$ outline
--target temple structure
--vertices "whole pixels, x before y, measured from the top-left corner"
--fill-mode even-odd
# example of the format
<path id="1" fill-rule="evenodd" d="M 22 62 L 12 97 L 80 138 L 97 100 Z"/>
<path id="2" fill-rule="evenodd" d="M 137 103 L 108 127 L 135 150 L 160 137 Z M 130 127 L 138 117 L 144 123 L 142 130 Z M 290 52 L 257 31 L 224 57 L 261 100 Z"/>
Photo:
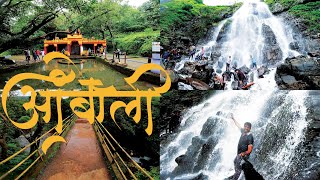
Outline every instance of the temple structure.
<path id="1" fill-rule="evenodd" d="M 67 55 L 88 55 L 88 50 L 90 49 L 92 53 L 96 53 L 97 50 L 105 49 L 107 44 L 106 40 L 98 40 L 93 38 L 89 39 L 87 38 L 83 38 L 82 34 L 81 33 L 79 29 L 78 31 L 72 34 L 67 34 L 67 38 L 62 38 L 56 37 L 52 40 L 44 40 L 44 50 L 46 54 L 53 51 L 58 52 L 62 52 Z"/>

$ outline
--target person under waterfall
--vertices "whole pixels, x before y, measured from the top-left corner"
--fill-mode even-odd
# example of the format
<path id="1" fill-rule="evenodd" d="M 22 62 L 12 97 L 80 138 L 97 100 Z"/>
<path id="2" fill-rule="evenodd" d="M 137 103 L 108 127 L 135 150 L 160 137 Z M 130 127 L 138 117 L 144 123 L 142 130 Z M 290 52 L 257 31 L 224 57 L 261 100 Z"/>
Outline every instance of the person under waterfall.
<path id="1" fill-rule="evenodd" d="M 255 57 L 254 59 L 252 55 L 250 55 L 250 57 L 252 64 L 252 69 L 257 68 L 257 63 Z"/>
<path id="2" fill-rule="evenodd" d="M 226 63 L 226 71 L 229 72 L 230 71 L 230 67 L 232 60 L 231 56 L 229 56 Z"/>
<path id="3" fill-rule="evenodd" d="M 254 139 L 253 136 L 250 131 L 251 131 L 251 124 L 252 123 L 248 122 L 245 123 L 243 129 L 241 126 L 239 122 L 234 118 L 233 114 L 231 114 L 231 118 L 235 124 L 240 130 L 241 131 L 241 135 L 238 144 L 237 155 L 235 159 L 234 160 L 234 165 L 235 171 L 234 175 L 229 177 L 228 179 L 238 180 L 239 177 L 241 173 L 242 168 L 241 167 L 241 160 L 246 159 L 244 160 L 248 160 L 253 148 Z"/>
<path id="4" fill-rule="evenodd" d="M 235 71 L 238 78 L 237 77 L 238 81 L 238 85 L 239 89 L 243 89 L 241 88 L 246 85 L 247 82 L 245 81 L 247 80 L 245 75 L 240 69 L 236 69 L 236 71 Z"/>

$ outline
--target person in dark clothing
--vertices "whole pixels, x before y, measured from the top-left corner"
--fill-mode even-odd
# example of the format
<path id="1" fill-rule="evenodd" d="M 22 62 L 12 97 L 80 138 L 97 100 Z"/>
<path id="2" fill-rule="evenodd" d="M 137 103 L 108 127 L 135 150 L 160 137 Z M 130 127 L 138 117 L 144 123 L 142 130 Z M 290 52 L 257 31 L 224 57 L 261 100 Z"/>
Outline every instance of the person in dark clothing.
<path id="1" fill-rule="evenodd" d="M 30 55 L 29 57 L 28 54 L 27 50 L 24 50 L 25 58 L 26 56 L 26 60 L 29 64 L 30 59 Z"/>
<path id="2" fill-rule="evenodd" d="M 33 60 L 36 61 L 37 61 L 37 57 L 36 50 L 32 50 Z"/>
<path id="3" fill-rule="evenodd" d="M 245 84 L 246 77 L 243 72 L 238 69 L 235 70 L 237 71 L 235 71 L 238 77 L 239 84 L 238 87 L 242 88 Z"/>
<path id="4" fill-rule="evenodd" d="M 170 55 L 170 51 L 168 50 L 166 51 L 165 51 L 162 58 L 166 60 L 167 60 Z"/>
<path id="5" fill-rule="evenodd" d="M 240 129 L 241 133 L 241 136 L 239 140 L 238 145 L 237 155 L 234 161 L 235 172 L 233 176 L 229 177 L 229 179 L 238 180 L 239 177 L 241 173 L 241 160 L 248 160 L 253 148 L 254 139 L 252 134 L 250 133 L 251 129 L 251 124 L 250 122 L 246 122 L 244 125 L 244 128 L 242 128 L 239 122 L 234 119 L 233 114 L 231 114 L 231 118 L 234 122 L 236 126 Z"/>

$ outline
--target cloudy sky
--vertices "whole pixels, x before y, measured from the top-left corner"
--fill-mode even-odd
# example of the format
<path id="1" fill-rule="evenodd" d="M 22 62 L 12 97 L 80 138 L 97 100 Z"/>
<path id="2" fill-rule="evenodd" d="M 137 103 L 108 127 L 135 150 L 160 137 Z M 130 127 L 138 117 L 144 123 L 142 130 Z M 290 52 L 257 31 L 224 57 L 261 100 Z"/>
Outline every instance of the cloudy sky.
<path id="1" fill-rule="evenodd" d="M 149 0 L 128 0 L 128 4 L 136 7 L 142 6 L 141 5 L 145 2 Z"/>

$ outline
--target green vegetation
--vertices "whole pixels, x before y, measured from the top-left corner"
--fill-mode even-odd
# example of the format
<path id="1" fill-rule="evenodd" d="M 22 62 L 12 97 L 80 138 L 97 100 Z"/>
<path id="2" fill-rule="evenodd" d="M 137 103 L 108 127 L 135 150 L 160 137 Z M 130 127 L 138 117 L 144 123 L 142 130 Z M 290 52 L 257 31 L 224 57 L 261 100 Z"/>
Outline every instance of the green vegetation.
<path id="1" fill-rule="evenodd" d="M 241 4 L 237 4 L 233 6 L 207 6 L 203 4 L 201 0 L 173 0 L 163 4 L 161 4 L 160 10 L 161 15 L 160 22 L 162 30 L 161 35 L 161 41 L 164 46 L 171 46 L 172 44 L 179 36 L 190 37 L 194 44 L 201 38 L 204 37 L 210 28 L 215 25 L 220 21 L 231 15 L 235 10 L 239 8 Z"/>
<path id="2" fill-rule="evenodd" d="M 287 9 L 293 6 L 294 5 L 299 4 L 299 2 L 295 0 L 265 0 L 265 1 L 269 6 L 271 10 L 273 10 L 275 6 L 276 3 L 282 4 L 280 5 L 285 9 Z"/>
<path id="3" fill-rule="evenodd" d="M 149 54 L 151 49 L 152 49 L 152 42 L 155 41 L 159 40 L 160 33 L 159 29 L 155 31 L 151 29 L 146 29 L 142 32 L 135 32 L 127 34 L 120 34 L 115 40 L 118 48 L 123 49 L 128 51 L 125 51 L 129 54 L 138 54 L 145 55 Z"/>
<path id="4" fill-rule="evenodd" d="M 158 39 L 159 33 L 159 0 L 150 0 L 145 3 L 139 8 L 135 8 L 128 5 L 119 0 L 91 0 L 85 1 L 81 0 L 65 1 L 60 0 L 54 1 L 41 1 L 36 3 L 32 1 L 18 0 L 14 1 L 6 1 L 0 2 L 1 7 L 6 7 L 0 9 L 0 23 L 1 27 L 0 36 L 0 51 L 1 55 L 16 54 L 22 54 L 22 49 L 29 48 L 43 49 L 43 38 L 52 39 L 57 36 L 62 37 L 67 35 L 64 32 L 68 30 L 73 31 L 79 28 L 84 36 L 88 38 L 93 37 L 97 39 L 107 39 L 108 43 L 109 52 L 116 48 L 135 54 L 144 55 L 151 53 L 151 45 L 147 46 L 143 44 Z M 154 35 L 141 36 L 139 35 L 146 31 L 150 31 L 150 28 Z M 131 36 L 139 36 L 139 40 L 127 41 Z M 142 48 L 137 48 L 138 45 Z M 158 36 L 155 35 L 157 32 Z"/>
<path id="5" fill-rule="evenodd" d="M 149 172 L 150 176 L 153 177 L 154 180 L 160 180 L 160 168 L 158 167 L 151 167 L 151 170 Z M 135 173 L 135 176 L 140 180 L 147 179 L 149 179 L 145 177 L 142 172 L 139 171 Z"/>
<path id="6" fill-rule="evenodd" d="M 55 99 L 51 99 L 51 120 L 48 124 L 44 124 L 40 114 L 39 120 L 36 126 L 31 129 L 21 130 L 14 126 L 11 122 L 6 119 L 2 119 L 2 115 L 4 115 L 2 104 L 0 104 L 0 156 L 0 161 L 1 161 L 12 155 L 17 152 L 24 147 L 23 143 L 17 138 L 21 136 L 26 137 L 28 142 L 25 144 L 28 144 L 32 142 L 41 135 L 53 127 L 57 124 L 57 109 Z M 10 117 L 13 120 L 20 123 L 27 122 L 32 114 L 30 110 L 25 111 L 22 105 L 29 101 L 29 97 L 8 97 L 7 106 L 7 110 Z M 15 157 L 4 164 L 0 166 L 0 176 L 7 172 L 31 154 L 27 151 L 24 151 Z M 29 159 L 20 166 L 12 173 L 5 178 L 13 179 L 30 165 L 38 156 L 37 152 Z M 67 117 L 72 113 L 70 108 L 62 108 L 63 118 Z M 62 106 L 67 107 L 65 103 L 69 104 L 69 100 L 62 100 Z M 38 106 L 43 100 L 37 97 L 36 103 Z M 32 152 L 38 147 L 32 146 L 28 149 Z"/>
<path id="7" fill-rule="evenodd" d="M 272 12 L 273 10 L 274 12 L 275 4 L 279 3 L 285 11 L 288 10 L 288 12 L 296 17 L 301 19 L 304 24 L 305 24 L 307 28 L 307 32 L 318 33 L 320 28 L 319 22 L 320 24 L 320 10 L 319 12 L 320 6 L 320 1 L 305 3 L 300 2 L 295 0 L 267 0 L 265 1 L 269 6 Z"/>
<path id="8" fill-rule="evenodd" d="M 149 161 L 142 166 L 154 177 L 159 179 L 159 172 L 154 172 L 154 169 L 159 169 L 160 165 L 159 159 L 160 153 L 160 146 L 159 148 L 160 141 L 159 137 L 160 131 L 160 125 L 158 120 L 160 119 L 160 111 L 159 107 L 160 103 L 160 98 L 152 98 L 152 105 L 153 131 L 151 136 L 148 136 L 145 130 L 147 128 L 148 124 L 147 104 L 145 98 L 142 98 L 141 103 L 141 120 L 137 123 L 131 118 L 136 114 L 136 110 L 133 110 L 129 116 L 125 113 L 125 108 L 120 108 L 116 111 L 115 116 L 116 121 L 121 129 L 119 129 L 113 121 L 110 114 L 110 108 L 105 108 L 105 114 L 103 123 L 102 123 L 105 127 L 113 136 L 128 153 L 132 153 L 134 157 L 141 157 L 146 156 L 151 158 L 151 161 Z M 105 106 L 108 107 L 116 101 L 122 101 L 127 104 L 136 98 L 106 98 L 104 102 Z M 98 99 L 95 99 L 95 112 L 99 112 L 99 103 Z M 142 175 L 138 172 L 134 172 L 137 176 Z M 128 165 L 129 166 L 133 165 L 130 162 Z"/>
<path id="9" fill-rule="evenodd" d="M 305 24 L 307 25 L 309 33 L 310 32 L 312 32 L 319 33 L 320 27 L 320 1 L 316 1 L 318 2 L 310 2 L 310 3 L 293 6 L 289 11 L 289 13 L 290 13 L 297 17 L 302 19 Z"/>

